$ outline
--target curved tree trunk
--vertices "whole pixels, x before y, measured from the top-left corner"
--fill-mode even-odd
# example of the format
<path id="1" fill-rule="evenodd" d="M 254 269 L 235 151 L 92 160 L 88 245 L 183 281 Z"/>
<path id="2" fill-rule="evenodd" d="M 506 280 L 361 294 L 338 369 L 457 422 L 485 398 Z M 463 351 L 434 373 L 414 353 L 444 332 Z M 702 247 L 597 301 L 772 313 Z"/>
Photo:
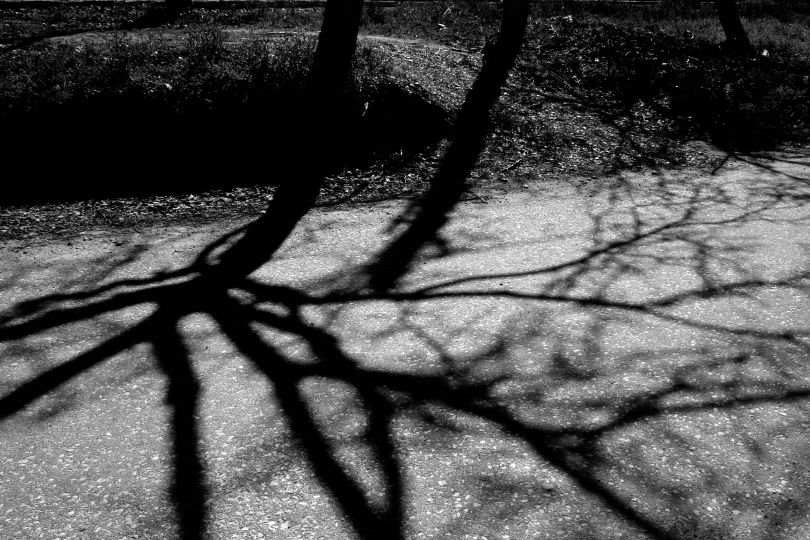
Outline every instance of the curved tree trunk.
<path id="1" fill-rule="evenodd" d="M 264 216 L 252 223 L 243 237 L 220 257 L 219 263 L 213 270 L 215 278 L 229 280 L 245 277 L 267 262 L 284 242 L 300 220 L 314 205 L 325 177 L 340 157 L 340 148 L 345 143 L 341 127 L 346 118 L 346 108 L 342 103 L 345 85 L 350 75 L 362 13 L 363 0 L 328 0 L 308 83 L 306 106 L 302 112 L 302 123 L 311 126 L 309 146 L 314 149 L 312 156 L 296 165 L 295 178 L 286 178 L 281 181 Z"/>
<path id="2" fill-rule="evenodd" d="M 528 0 L 504 0 L 500 33 L 494 46 L 486 51 L 482 69 L 468 94 L 456 120 L 453 141 L 445 156 L 429 190 L 418 207 L 413 209 L 414 216 L 410 224 L 379 256 L 370 269 L 369 285 L 376 290 L 387 290 L 393 288 L 401 277 L 407 272 L 423 246 L 435 240 L 439 231 L 448 220 L 448 215 L 458 202 L 466 189 L 466 182 L 483 148 L 489 126 L 489 116 L 492 106 L 496 103 L 522 45 L 529 12 Z"/>
<path id="3" fill-rule="evenodd" d="M 754 50 L 740 19 L 739 14 L 735 0 L 714 0 L 714 4 L 728 43 L 732 52 L 743 54 L 752 54 Z"/>

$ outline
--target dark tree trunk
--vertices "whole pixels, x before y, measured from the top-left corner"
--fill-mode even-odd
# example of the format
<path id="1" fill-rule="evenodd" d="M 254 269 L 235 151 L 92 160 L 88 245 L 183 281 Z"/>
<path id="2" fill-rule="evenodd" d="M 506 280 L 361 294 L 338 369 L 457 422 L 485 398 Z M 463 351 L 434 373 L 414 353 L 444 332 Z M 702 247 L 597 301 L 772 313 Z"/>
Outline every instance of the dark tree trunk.
<path id="1" fill-rule="evenodd" d="M 466 189 L 466 182 L 483 148 L 488 130 L 490 110 L 497 100 L 522 45 L 529 12 L 528 0 L 504 0 L 500 35 L 494 45 L 486 48 L 482 69 L 468 94 L 456 120 L 453 141 L 427 193 L 418 207 L 414 209 L 414 217 L 410 224 L 380 255 L 371 268 L 370 286 L 376 290 L 387 290 L 393 288 L 410 267 L 422 247 L 436 240 L 438 232 L 448 220 L 448 216 Z"/>
<path id="2" fill-rule="evenodd" d="M 282 179 L 264 216 L 252 223 L 242 238 L 222 255 L 213 275 L 218 279 L 233 280 L 247 276 L 269 260 L 287 238 L 299 221 L 314 205 L 324 178 L 333 168 L 347 142 L 341 128 L 348 113 L 342 103 L 345 86 L 350 76 L 364 0 L 328 0 L 308 84 L 306 103 L 302 104 L 302 124 L 311 126 L 309 142 L 312 149 L 310 157 L 296 164 L 293 178 Z M 289 175 L 293 171 L 283 171 Z"/>
<path id="3" fill-rule="evenodd" d="M 741 22 L 735 0 L 714 0 L 714 4 L 722 27 L 726 36 L 727 42 L 732 52 L 740 54 L 752 54 L 754 51 L 747 34 Z"/>

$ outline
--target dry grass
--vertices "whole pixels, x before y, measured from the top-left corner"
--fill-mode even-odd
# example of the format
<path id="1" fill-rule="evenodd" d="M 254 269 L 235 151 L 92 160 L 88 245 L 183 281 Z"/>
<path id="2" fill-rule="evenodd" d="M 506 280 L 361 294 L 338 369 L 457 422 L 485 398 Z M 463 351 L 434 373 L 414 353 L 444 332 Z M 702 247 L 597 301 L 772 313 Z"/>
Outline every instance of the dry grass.
<path id="1" fill-rule="evenodd" d="M 82 177 L 115 178 L 115 186 L 140 186 L 143 177 L 155 177 L 160 187 L 196 190 L 243 185 L 273 184 L 273 176 L 256 177 L 252 171 L 265 168 L 307 135 L 296 112 L 307 105 L 297 100 L 311 58 L 314 36 L 269 41 L 257 36 L 271 28 L 318 29 L 319 11 L 252 8 L 235 10 L 199 9 L 186 14 L 172 26 L 136 36 L 101 32 L 100 43 L 77 37 L 0 53 L 0 121 L 21 165 L 43 178 L 72 168 Z M 573 1 L 535 4 L 530 34 L 520 66 L 494 117 L 494 130 L 475 180 L 497 179 L 506 166 L 514 178 L 539 171 L 596 174 L 627 167 L 688 165 L 684 141 L 700 137 L 731 148 L 766 149 L 780 144 L 805 142 L 810 136 L 808 22 L 810 11 L 763 3 L 745 7 L 746 23 L 754 43 L 769 53 L 756 59 L 726 58 L 717 44 L 723 37 L 712 12 L 677 4 L 631 9 L 608 4 L 586 7 Z M 461 2 L 431 2 L 365 11 L 362 33 L 410 37 L 468 49 L 427 47 L 423 50 L 378 46 L 361 48 L 351 92 L 358 113 L 368 109 L 362 120 L 364 132 L 354 131 L 365 154 L 347 159 L 346 168 L 356 172 L 331 183 L 337 198 L 354 192 L 359 177 L 375 169 L 365 193 L 386 196 L 418 191 L 430 173 L 431 160 L 446 133 L 444 116 L 460 103 L 480 63 L 480 45 L 497 29 L 497 9 Z M 115 20 L 111 10 L 89 9 L 85 22 L 98 29 Z M 229 44 L 221 28 L 237 25 L 246 42 Z M 382 50 L 397 55 L 399 73 L 393 78 Z M 393 181 L 395 167 L 411 168 L 402 181 Z M 76 156 L 94 156 L 76 165 Z M 44 12 L 28 20 L 48 20 Z M 154 174 L 154 163 L 162 163 L 159 176 Z M 427 92 L 413 92 L 413 81 Z M 63 139 L 41 136 L 62 133 Z M 44 152 L 52 159 L 37 159 Z"/>

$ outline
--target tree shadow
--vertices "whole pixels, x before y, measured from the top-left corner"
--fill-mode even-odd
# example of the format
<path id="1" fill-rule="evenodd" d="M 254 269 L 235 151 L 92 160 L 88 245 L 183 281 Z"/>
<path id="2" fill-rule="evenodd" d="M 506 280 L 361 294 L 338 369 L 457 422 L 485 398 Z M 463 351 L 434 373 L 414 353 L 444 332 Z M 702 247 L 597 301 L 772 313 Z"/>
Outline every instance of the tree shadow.
<path id="1" fill-rule="evenodd" d="M 169 103 L 142 101 L 127 95 L 86 99 L 7 119 L 9 130 L 2 138 L 8 150 L 10 164 L 28 168 L 32 180 L 4 199 L 3 204 L 27 204 L 54 201 L 194 193 L 254 185 L 275 185 L 295 179 L 302 164 L 319 152 L 310 142 L 313 126 L 302 112 L 312 106 L 310 101 L 268 92 L 241 103 L 219 106 L 216 110 L 175 112 Z M 372 106 L 366 115 L 354 110 L 343 129 L 347 140 L 358 141 L 353 145 L 345 145 L 333 174 L 343 169 L 365 168 L 390 156 L 399 156 L 405 164 L 416 154 L 434 148 L 448 132 L 441 108 L 390 83 L 371 98 Z M 258 129 L 263 133 L 260 137 L 252 136 Z M 395 131 L 391 125 L 402 125 Z"/>
<path id="2" fill-rule="evenodd" d="M 517 536 L 591 537 L 731 537 L 739 532 L 739 513 L 759 538 L 807 526 L 798 502 L 806 497 L 803 410 L 810 388 L 807 370 L 808 321 L 800 315 L 808 294 L 807 245 L 794 235 L 807 220 L 806 162 L 792 165 L 781 197 L 758 187 L 774 180 L 747 173 L 704 178 L 623 176 L 605 190 L 580 193 L 575 185 L 559 195 L 571 203 L 568 219 L 541 199 L 517 199 L 507 213 L 494 206 L 457 207 L 484 140 L 488 112 L 520 46 L 528 3 L 505 2 L 501 38 L 490 52 L 456 124 L 457 134 L 430 191 L 387 230 L 383 247 L 303 282 L 298 267 L 286 272 L 274 264 L 304 259 L 314 249 L 309 241 L 289 242 L 316 198 L 325 172 L 340 150 L 339 97 L 328 92 L 348 69 L 362 3 L 329 2 L 317 65 L 324 65 L 318 140 L 325 162 L 305 164 L 296 185 L 280 190 L 265 216 L 207 246 L 193 262 L 176 270 L 60 292 L 19 304 L 0 320 L 0 342 L 9 343 L 3 365 L 24 363 L 36 349 L 12 349 L 72 329 L 90 334 L 76 338 L 82 352 L 59 351 L 41 340 L 40 354 L 55 353 L 52 361 L 35 374 L 14 382 L 0 400 L 0 418 L 10 421 L 39 400 L 139 345 L 148 345 L 165 380 L 173 458 L 171 499 L 182 538 L 203 538 L 212 527 L 211 506 L 215 490 L 207 480 L 201 416 L 202 390 L 213 382 L 193 352 L 203 331 L 185 328 L 190 318 L 205 315 L 218 336 L 267 382 L 273 411 L 286 424 L 313 475 L 353 531 L 362 538 L 405 538 L 423 529 L 438 536 L 482 532 L 486 520 L 515 527 Z M 331 236 L 335 254 L 381 232 L 359 224 L 356 237 Z M 471 496 L 443 518 L 431 512 L 464 491 Z M 274 451 L 258 441 L 244 459 L 272 460 Z M 770 226 L 786 249 L 776 255 L 761 233 Z M 227 489 L 248 488 L 257 478 L 236 475 Z M 505 271 L 491 271 L 495 260 L 507 260 Z M 765 507 L 773 517 L 769 522 L 754 515 Z M 458 468 L 468 457 L 481 467 Z M 780 478 L 792 458 L 795 473 Z M 434 459 L 437 446 L 453 456 Z M 778 468 L 779 474 L 758 473 L 760 467 Z M 794 318 L 772 317 L 776 311 L 794 313 Z M 420 484 L 417 468 L 430 471 Z M 138 317 L 119 319 L 137 307 Z M 546 512 L 561 516 L 553 525 Z"/>

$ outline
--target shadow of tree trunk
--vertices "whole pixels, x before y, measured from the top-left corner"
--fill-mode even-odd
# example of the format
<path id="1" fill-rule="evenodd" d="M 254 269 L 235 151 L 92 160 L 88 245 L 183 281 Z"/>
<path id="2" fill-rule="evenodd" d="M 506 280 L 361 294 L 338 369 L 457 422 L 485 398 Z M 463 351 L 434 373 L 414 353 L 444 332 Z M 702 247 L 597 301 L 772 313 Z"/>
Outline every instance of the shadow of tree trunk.
<path id="1" fill-rule="evenodd" d="M 196 540 L 204 537 L 206 526 L 206 507 L 208 496 L 204 481 L 204 470 L 199 445 L 200 437 L 197 422 L 197 406 L 200 387 L 191 365 L 189 352 L 175 325 L 179 322 L 177 316 L 156 314 L 158 322 L 152 338 L 154 353 L 159 366 L 167 377 L 168 383 L 166 402 L 172 409 L 171 417 L 174 470 L 174 482 L 170 492 L 179 520 L 181 535 L 184 540 Z"/>
<path id="2" fill-rule="evenodd" d="M 367 498 L 358 482 L 350 475 L 336 458 L 335 453 L 326 439 L 322 428 L 314 420 L 306 401 L 300 393 L 300 384 L 306 375 L 274 348 L 259 337 L 249 326 L 250 319 L 233 316 L 243 311 L 240 306 L 224 298 L 221 304 L 225 309 L 215 311 L 227 315 L 215 319 L 224 333 L 246 358 L 250 359 L 272 384 L 281 407 L 293 430 L 302 441 L 302 447 L 318 477 L 329 490 L 361 538 L 403 538 L 403 528 L 400 473 L 396 464 L 396 451 L 391 442 L 387 430 L 391 409 L 377 393 L 376 389 L 366 388 L 360 391 L 367 405 L 366 412 L 371 418 L 371 430 L 375 453 L 384 465 L 382 471 L 388 490 L 388 505 L 377 509 Z M 352 364 L 334 344 L 331 336 L 320 340 L 317 349 L 318 361 L 322 363 L 337 363 L 340 370 Z M 302 329 L 297 325 L 272 317 L 265 321 L 276 327 L 297 331 Z"/>

